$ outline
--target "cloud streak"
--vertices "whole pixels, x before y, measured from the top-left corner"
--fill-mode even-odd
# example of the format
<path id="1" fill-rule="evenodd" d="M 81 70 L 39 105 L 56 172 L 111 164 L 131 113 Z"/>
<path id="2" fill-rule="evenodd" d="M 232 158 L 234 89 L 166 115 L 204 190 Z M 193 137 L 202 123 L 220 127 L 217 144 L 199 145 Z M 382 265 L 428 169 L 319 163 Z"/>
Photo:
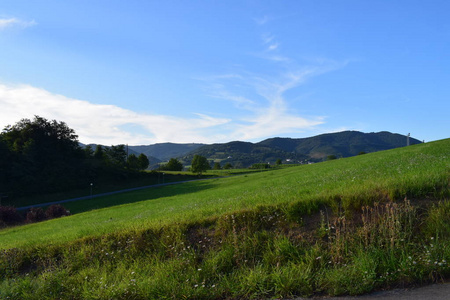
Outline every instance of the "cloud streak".
<path id="1" fill-rule="evenodd" d="M 9 28 L 15 28 L 13 27 L 20 28 L 24 28 L 33 26 L 37 24 L 34 20 L 32 21 L 26 21 L 15 18 L 10 18 L 6 19 L 0 19 L 0 31 L 3 30 L 5 30 Z"/>

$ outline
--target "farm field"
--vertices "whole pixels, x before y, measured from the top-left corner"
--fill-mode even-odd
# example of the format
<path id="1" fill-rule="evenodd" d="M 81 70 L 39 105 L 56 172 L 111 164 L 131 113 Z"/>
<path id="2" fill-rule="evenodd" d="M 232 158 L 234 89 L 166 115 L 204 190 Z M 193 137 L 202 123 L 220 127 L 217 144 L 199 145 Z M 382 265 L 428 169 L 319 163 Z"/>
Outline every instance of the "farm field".
<path id="1" fill-rule="evenodd" d="M 450 154 L 450 139 L 321 163 L 179 184 L 69 203 L 65 206 L 75 215 L 49 221 L 0 230 L 0 298 L 23 299 L 63 298 L 106 299 L 180 299 L 259 298 L 309 296 L 317 293 L 330 295 L 359 294 L 377 289 L 442 280 L 450 275 L 450 268 L 447 262 L 450 257 L 450 206 L 449 202 Z"/>

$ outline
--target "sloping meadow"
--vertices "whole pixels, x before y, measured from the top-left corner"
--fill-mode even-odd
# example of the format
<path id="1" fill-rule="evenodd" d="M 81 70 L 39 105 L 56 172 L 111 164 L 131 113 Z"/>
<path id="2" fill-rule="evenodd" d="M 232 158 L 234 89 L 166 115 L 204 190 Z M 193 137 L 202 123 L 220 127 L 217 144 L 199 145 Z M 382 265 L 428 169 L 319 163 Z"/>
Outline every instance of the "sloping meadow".
<path id="1" fill-rule="evenodd" d="M 311 165 L 286 168 L 279 170 L 197 182 L 121 195 L 134 203 L 81 213 L 69 217 L 0 231 L 0 299 L 155 299 L 289 298 L 295 296 L 361 294 L 378 289 L 441 281 L 450 277 L 450 203 L 449 199 L 450 155 L 450 139 Z"/>

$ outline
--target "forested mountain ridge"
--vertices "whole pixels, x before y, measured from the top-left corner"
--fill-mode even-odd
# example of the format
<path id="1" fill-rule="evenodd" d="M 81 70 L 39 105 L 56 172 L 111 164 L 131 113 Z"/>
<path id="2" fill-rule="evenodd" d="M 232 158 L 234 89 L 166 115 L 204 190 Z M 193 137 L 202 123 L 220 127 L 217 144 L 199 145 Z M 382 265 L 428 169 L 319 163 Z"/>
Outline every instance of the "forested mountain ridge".
<path id="1" fill-rule="evenodd" d="M 135 146 L 129 146 L 129 149 L 138 153 L 143 153 L 149 157 L 153 157 L 158 159 L 161 161 L 166 161 L 172 158 L 180 157 L 205 145 L 206 144 L 194 143 L 185 144 L 171 143 L 156 143 L 158 144 Z"/>
<path id="2" fill-rule="evenodd" d="M 271 138 L 257 143 L 241 142 L 233 142 L 222 144 L 207 145 L 199 148 L 182 157 L 183 161 L 188 161 L 196 154 L 204 156 L 213 161 L 247 167 L 255 163 L 273 163 L 278 159 L 293 163 L 317 162 L 325 160 L 328 156 L 333 155 L 337 157 L 347 157 L 356 155 L 362 153 L 367 153 L 407 146 L 407 137 L 403 135 L 391 133 L 386 131 L 375 133 L 365 133 L 357 131 L 344 131 L 342 132 L 324 134 L 312 137 L 295 139 L 291 138 Z M 422 142 L 410 137 L 409 141 L 410 145 L 418 144 Z"/>
<path id="3" fill-rule="evenodd" d="M 256 144 L 288 152 L 305 154 L 311 157 L 322 158 L 328 155 L 335 155 L 339 157 L 345 157 L 357 155 L 361 152 L 373 152 L 406 146 L 407 141 L 407 137 L 403 135 L 391 133 L 386 131 L 375 133 L 365 133 L 357 131 L 345 131 L 341 132 L 324 134 L 312 137 L 299 139 L 279 138 L 271 138 Z M 410 145 L 421 143 L 419 140 L 410 138 Z"/>
<path id="4" fill-rule="evenodd" d="M 357 131 L 345 131 L 335 133 L 328 133 L 306 138 L 270 138 L 257 143 L 234 141 L 226 143 L 208 144 L 192 143 L 188 144 L 168 143 L 134 146 L 128 146 L 128 152 L 137 155 L 143 153 L 149 158 L 151 167 L 155 168 L 160 162 L 166 162 L 171 158 L 180 159 L 184 165 L 189 165 L 194 155 L 202 155 L 212 162 L 218 162 L 222 165 L 230 163 L 237 168 L 250 166 L 256 163 L 273 163 L 280 158 L 285 163 L 296 163 L 317 162 L 325 160 L 328 156 L 333 155 L 337 157 L 348 157 L 360 154 L 373 152 L 407 146 L 407 136 L 384 131 L 375 133 L 365 133 Z M 421 143 L 418 139 L 410 138 L 410 145 Z"/>

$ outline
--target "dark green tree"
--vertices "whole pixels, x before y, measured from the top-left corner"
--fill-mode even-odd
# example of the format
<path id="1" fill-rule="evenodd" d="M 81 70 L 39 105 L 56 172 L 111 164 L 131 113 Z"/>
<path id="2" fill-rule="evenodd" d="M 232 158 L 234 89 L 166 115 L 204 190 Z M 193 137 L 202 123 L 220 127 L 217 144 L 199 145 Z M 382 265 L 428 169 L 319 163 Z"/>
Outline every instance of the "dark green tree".
<path id="1" fill-rule="evenodd" d="M 213 168 L 215 170 L 220 170 L 221 168 L 221 166 L 219 162 L 215 162 Z"/>
<path id="2" fill-rule="evenodd" d="M 277 159 L 275 163 L 278 167 L 279 166 L 282 164 L 282 160 L 281 159 Z"/>
<path id="3" fill-rule="evenodd" d="M 3 139 L 2 135 L 0 135 L 0 190 L 0 197 L 2 197 L 2 192 L 6 192 L 8 186 L 11 179 L 11 174 L 13 165 L 12 162 L 14 162 L 13 152 L 9 149 L 7 144 Z"/>
<path id="4" fill-rule="evenodd" d="M 10 125 L 5 128 L 0 135 L 2 142 L 0 146 L 9 158 L 5 170 L 8 174 L 7 186 L 2 188 L 2 190 L 10 191 L 14 190 L 18 194 L 25 194 L 29 192 L 39 193 L 65 189 L 74 186 L 79 178 L 82 178 L 83 160 L 85 155 L 78 142 L 78 138 L 73 129 L 71 129 L 63 122 L 59 122 L 55 120 L 50 121 L 36 115 L 33 120 L 23 119 L 14 125 Z"/>
<path id="5" fill-rule="evenodd" d="M 194 155 L 191 165 L 191 171 L 200 175 L 205 171 L 210 169 L 210 166 L 208 161 L 206 158 L 206 157 L 199 155 Z"/>
<path id="6" fill-rule="evenodd" d="M 136 170 L 140 170 L 141 168 L 140 163 L 138 157 L 134 154 L 130 154 L 127 159 L 127 166 L 129 169 Z"/>
<path id="7" fill-rule="evenodd" d="M 111 147 L 107 148 L 106 153 L 108 157 L 108 161 L 115 167 L 124 167 L 126 163 L 127 155 L 125 147 L 126 146 L 122 144 L 116 146 L 112 145 Z"/>
<path id="8" fill-rule="evenodd" d="M 64 122 L 59 122 L 55 120 L 49 121 L 47 119 L 37 116 L 33 120 L 23 119 L 14 125 L 12 126 L 7 126 L 2 133 L 3 138 L 11 150 L 18 153 L 22 153 L 25 149 L 30 150 L 30 144 L 34 143 L 36 154 L 40 156 L 40 160 L 53 160 L 55 154 L 62 156 L 69 154 L 80 153 L 81 148 L 79 147 L 78 138 L 73 129 L 69 128 Z"/>
<path id="9" fill-rule="evenodd" d="M 232 169 L 233 168 L 232 164 L 228 162 L 228 163 L 225 164 L 223 168 L 226 169 Z"/>
<path id="10" fill-rule="evenodd" d="M 149 166 L 150 163 L 148 158 L 145 154 L 141 153 L 138 157 L 139 164 L 140 170 L 146 170 Z"/>
<path id="11" fill-rule="evenodd" d="M 333 160 L 337 159 L 336 155 L 328 155 L 326 159 L 327 161 L 332 160 Z"/>
<path id="12" fill-rule="evenodd" d="M 94 157 L 94 151 L 91 145 L 86 145 L 84 149 L 85 156 L 88 158 L 90 158 Z"/>
<path id="13" fill-rule="evenodd" d="M 172 171 L 180 171 L 183 169 L 183 165 L 179 160 L 175 158 L 171 158 L 168 163 L 163 166 L 162 168 L 163 170 Z"/>
<path id="14" fill-rule="evenodd" d="M 105 160 L 106 158 L 106 154 L 104 149 L 102 145 L 96 145 L 96 148 L 94 152 L 94 158 L 98 160 Z"/>

